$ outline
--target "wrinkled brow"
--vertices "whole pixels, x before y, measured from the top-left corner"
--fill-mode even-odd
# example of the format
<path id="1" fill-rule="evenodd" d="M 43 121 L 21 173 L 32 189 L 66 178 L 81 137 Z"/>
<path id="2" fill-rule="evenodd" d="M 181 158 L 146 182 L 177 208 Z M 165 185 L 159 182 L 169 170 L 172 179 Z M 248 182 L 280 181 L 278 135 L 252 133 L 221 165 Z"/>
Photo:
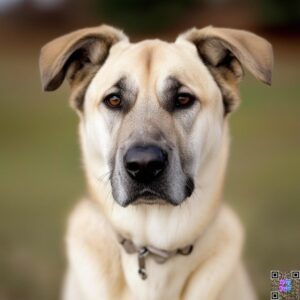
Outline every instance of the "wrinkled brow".
<path id="1" fill-rule="evenodd" d="M 129 86 L 129 82 L 128 82 L 129 80 L 127 76 L 122 76 L 113 86 L 114 89 L 115 87 L 118 91 L 122 92 L 126 91 L 128 86 Z"/>
<path id="2" fill-rule="evenodd" d="M 170 76 L 165 79 L 165 92 L 179 91 L 177 90 L 182 86 L 184 85 L 177 79 L 177 78 L 173 76 Z"/>
<path id="3" fill-rule="evenodd" d="M 129 77 L 130 76 L 123 76 L 119 79 L 118 79 L 108 91 L 113 90 L 114 90 L 121 95 L 128 94 L 132 94 L 136 95 L 137 93 L 137 88 L 134 83 Z"/>
<path id="4" fill-rule="evenodd" d="M 174 107 L 173 102 L 174 97 L 175 97 L 178 92 L 178 91 L 183 85 L 177 78 L 173 76 L 170 76 L 165 79 L 164 84 L 163 90 L 161 91 L 162 95 L 161 100 L 162 98 L 162 106 L 168 111 L 172 111 Z"/>

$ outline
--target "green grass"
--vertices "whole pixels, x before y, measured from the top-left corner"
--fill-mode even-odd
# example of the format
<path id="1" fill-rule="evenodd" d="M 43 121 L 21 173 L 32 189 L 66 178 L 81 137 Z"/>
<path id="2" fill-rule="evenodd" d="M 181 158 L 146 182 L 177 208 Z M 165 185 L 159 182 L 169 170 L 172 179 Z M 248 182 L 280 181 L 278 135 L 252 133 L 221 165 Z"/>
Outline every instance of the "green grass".
<path id="1" fill-rule="evenodd" d="M 67 89 L 51 94 L 42 94 L 35 58 L 38 56 L 34 53 L 27 57 L 0 55 L 0 101 L 1 105 L 0 128 L 1 143 L 0 154 L 0 299 L 45 300 L 58 298 L 65 262 L 63 244 L 63 235 L 67 214 L 71 207 L 84 191 L 84 179 L 82 174 L 79 149 L 77 139 L 77 116 L 68 108 L 67 97 Z M 299 263 L 300 243 L 299 235 L 300 225 L 300 187 L 299 183 L 300 173 L 300 135 L 300 89 L 298 72 L 300 64 L 284 64 L 283 58 L 276 67 L 273 86 L 271 88 L 259 84 L 248 76 L 241 88 L 243 100 L 239 111 L 231 117 L 232 143 L 225 195 L 226 201 L 231 203 L 239 214 L 246 228 L 247 236 L 245 251 L 245 259 L 260 294 L 260 299 L 267 299 L 269 292 L 269 270 L 274 269 L 300 269 Z"/>

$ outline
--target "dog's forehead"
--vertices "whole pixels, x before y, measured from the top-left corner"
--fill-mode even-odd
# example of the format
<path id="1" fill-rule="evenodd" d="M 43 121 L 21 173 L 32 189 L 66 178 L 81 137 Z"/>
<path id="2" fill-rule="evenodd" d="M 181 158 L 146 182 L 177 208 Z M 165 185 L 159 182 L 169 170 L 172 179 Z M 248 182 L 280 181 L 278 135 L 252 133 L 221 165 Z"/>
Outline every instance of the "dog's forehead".
<path id="1" fill-rule="evenodd" d="M 120 42 L 114 45 L 111 49 L 110 54 L 112 55 L 117 54 L 118 56 L 122 55 L 126 55 L 129 57 L 136 57 L 148 52 L 151 51 L 151 52 L 156 51 L 170 47 L 173 44 L 157 39 L 151 39 L 153 40 L 147 39 L 149 40 L 143 40 L 135 43 L 125 42 Z"/>
<path id="2" fill-rule="evenodd" d="M 115 45 L 111 50 L 110 59 L 112 60 L 121 62 L 120 67 L 124 64 L 128 65 L 130 64 L 133 69 L 146 68 L 150 72 L 151 68 L 156 66 L 160 67 L 163 63 L 164 68 L 175 66 L 182 68 L 192 61 L 198 58 L 196 48 L 190 43 L 170 43 L 157 39 L 153 40 L 146 40 L 136 43 L 120 43 Z"/>

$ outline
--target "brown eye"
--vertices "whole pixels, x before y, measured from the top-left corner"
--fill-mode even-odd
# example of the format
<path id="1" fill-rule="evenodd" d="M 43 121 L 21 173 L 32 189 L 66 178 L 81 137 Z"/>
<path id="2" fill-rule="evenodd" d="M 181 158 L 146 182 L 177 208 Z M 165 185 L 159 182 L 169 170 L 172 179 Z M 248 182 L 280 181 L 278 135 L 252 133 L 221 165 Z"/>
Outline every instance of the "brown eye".
<path id="1" fill-rule="evenodd" d="M 176 96 L 175 105 L 176 108 L 186 108 L 190 106 L 194 103 L 195 99 L 195 97 L 190 94 L 186 93 L 181 93 Z"/>
<path id="2" fill-rule="evenodd" d="M 116 94 L 112 94 L 107 96 L 106 96 L 104 100 L 104 103 L 110 108 L 114 109 L 121 108 L 122 106 L 122 101 L 120 96 Z"/>

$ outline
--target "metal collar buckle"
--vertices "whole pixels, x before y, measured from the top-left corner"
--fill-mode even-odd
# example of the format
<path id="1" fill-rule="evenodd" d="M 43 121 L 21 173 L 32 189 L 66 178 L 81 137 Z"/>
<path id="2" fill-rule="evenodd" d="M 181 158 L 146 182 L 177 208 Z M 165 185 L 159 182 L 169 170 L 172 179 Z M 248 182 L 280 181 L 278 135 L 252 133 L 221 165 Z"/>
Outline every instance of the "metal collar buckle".
<path id="1" fill-rule="evenodd" d="M 193 245 L 189 245 L 183 248 L 171 251 L 162 250 L 151 246 L 145 247 L 137 247 L 132 241 L 127 239 L 121 238 L 120 241 L 121 244 L 127 253 L 130 254 L 137 253 L 138 263 L 138 273 L 142 280 L 147 279 L 146 264 L 146 258 L 150 255 L 158 264 L 162 264 L 166 262 L 170 258 L 176 255 L 180 255 L 185 256 L 190 255 L 193 250 Z"/>
<path id="2" fill-rule="evenodd" d="M 143 280 L 147 279 L 146 267 L 146 263 L 145 260 L 149 253 L 148 249 L 145 247 L 144 247 L 140 249 L 138 253 L 138 273 Z"/>

